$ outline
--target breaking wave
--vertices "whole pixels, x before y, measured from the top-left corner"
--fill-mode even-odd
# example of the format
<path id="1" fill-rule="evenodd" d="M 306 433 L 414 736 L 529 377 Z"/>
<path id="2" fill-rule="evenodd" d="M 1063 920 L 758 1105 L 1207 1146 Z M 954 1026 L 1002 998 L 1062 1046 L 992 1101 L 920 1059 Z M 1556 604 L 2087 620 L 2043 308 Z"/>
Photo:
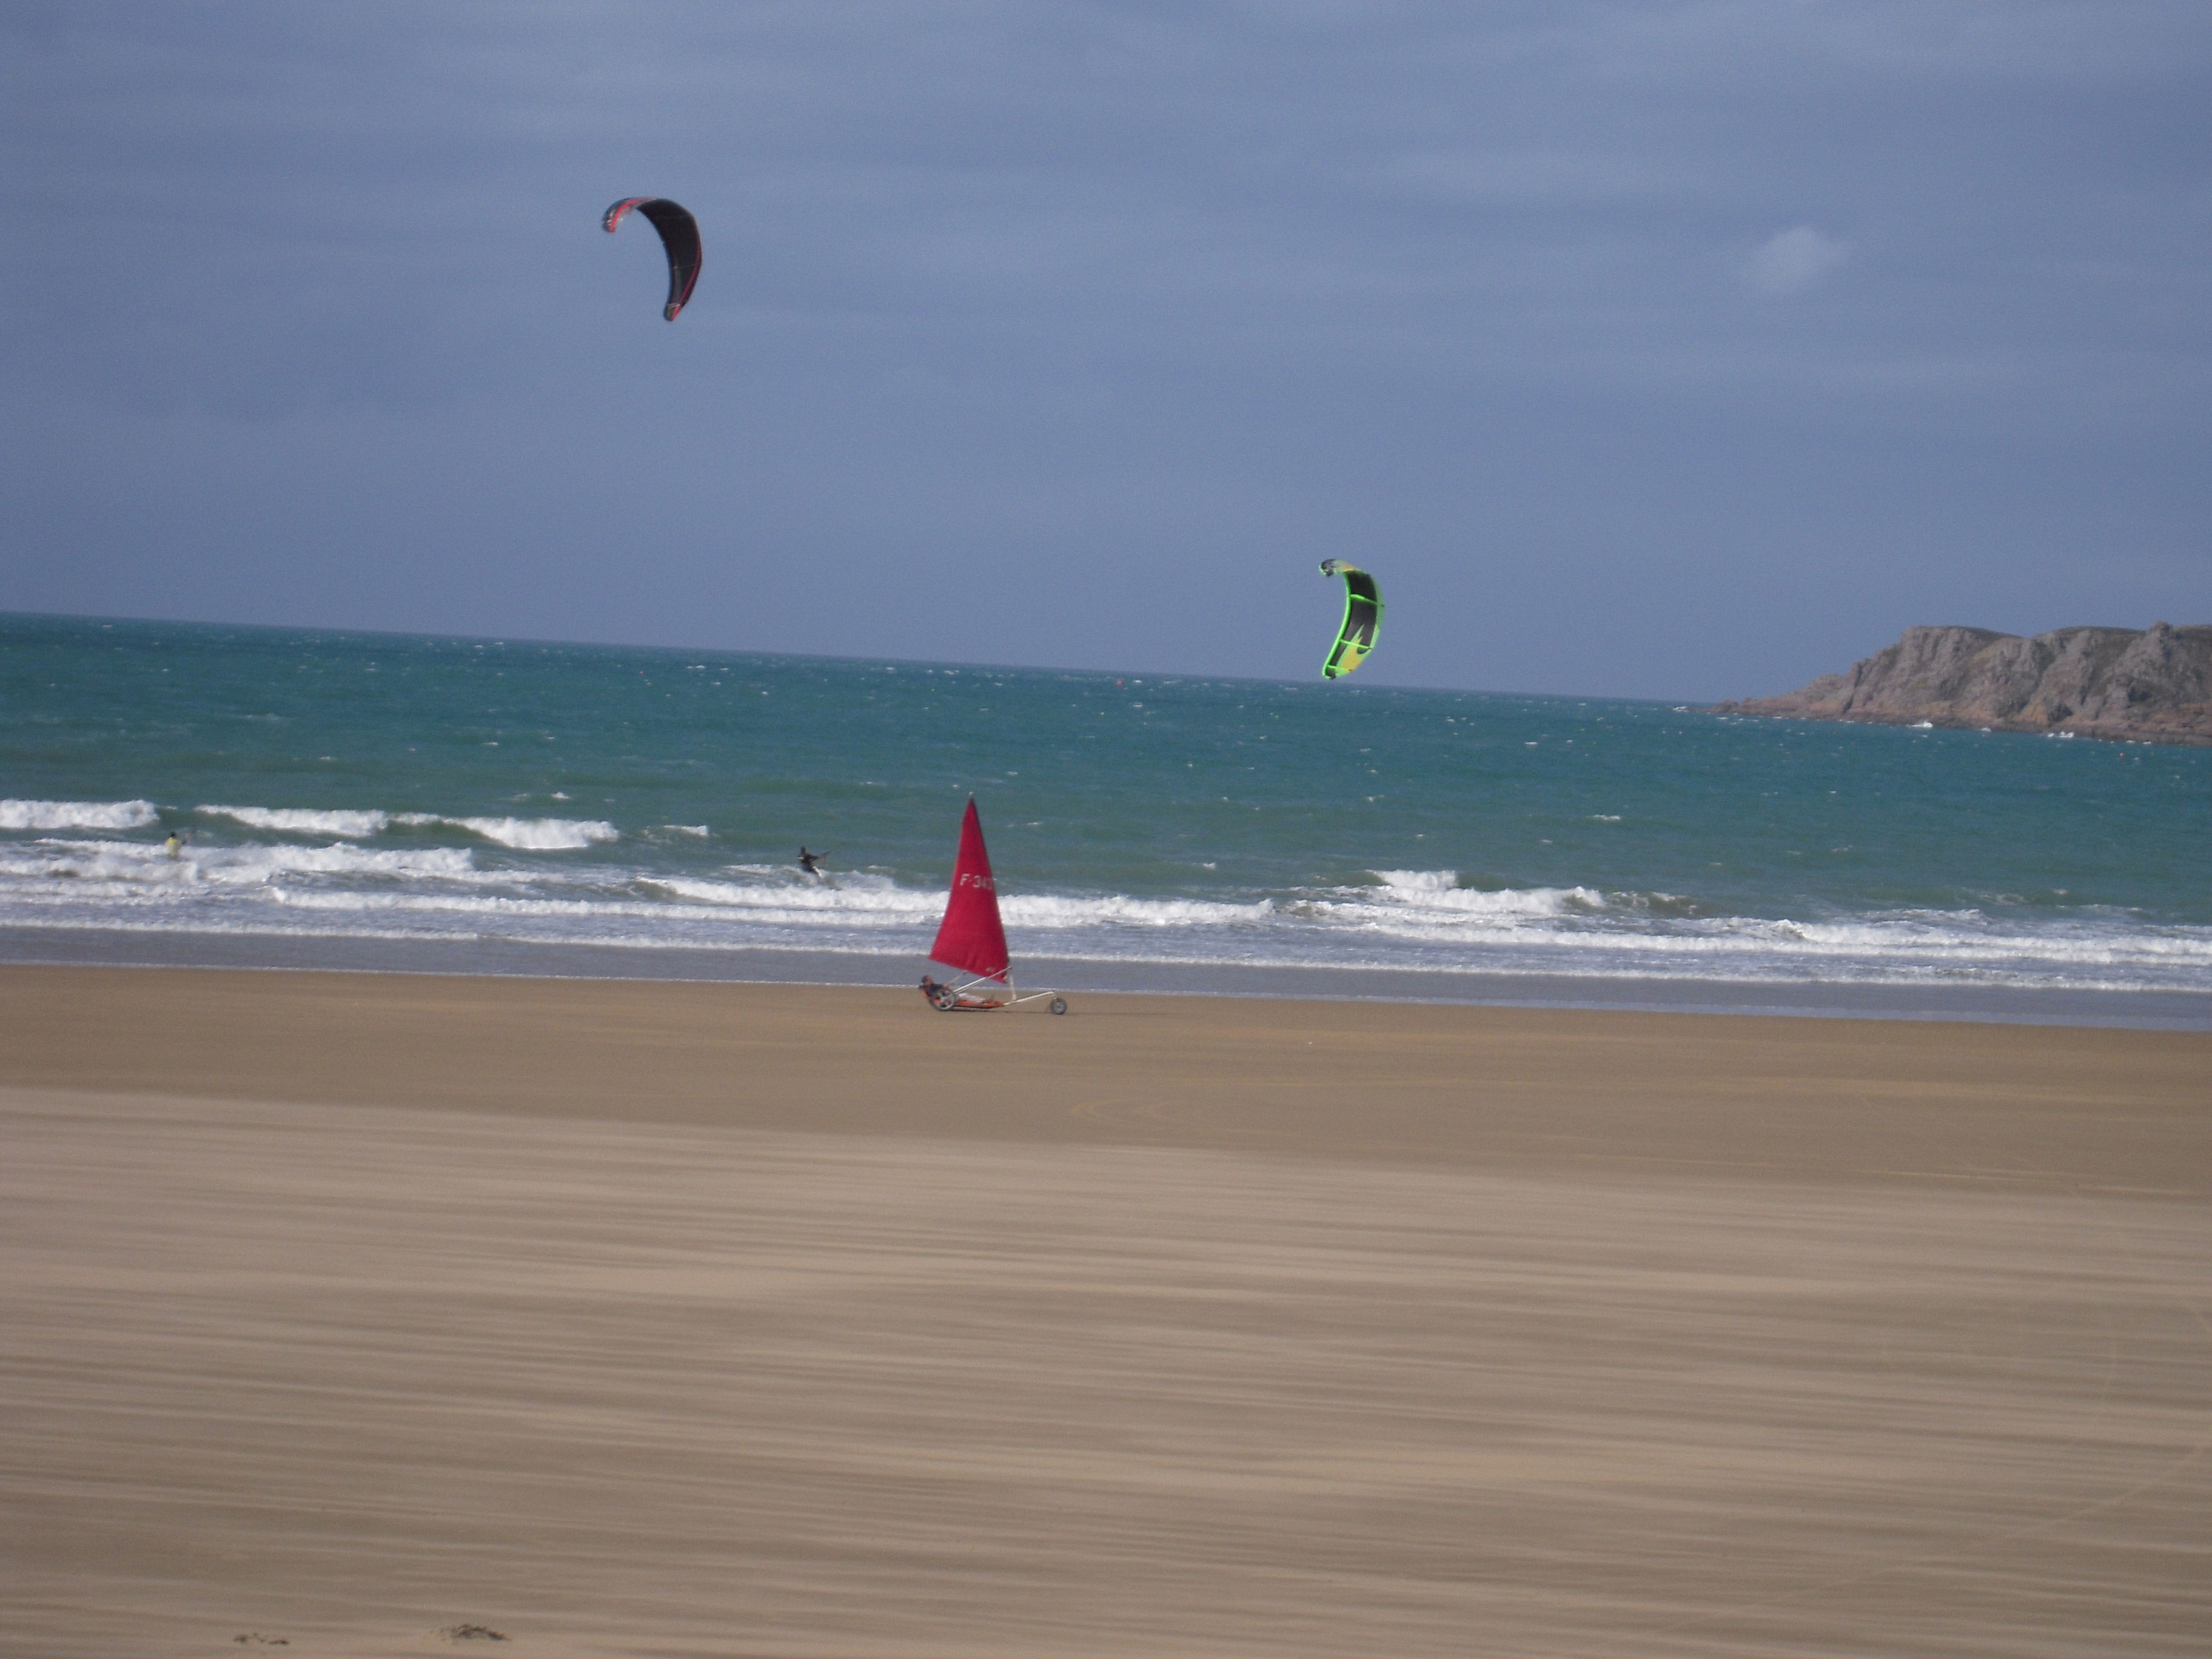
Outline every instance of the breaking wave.
<path id="1" fill-rule="evenodd" d="M 331 811 L 207 805 L 194 809 L 201 816 L 226 817 L 249 827 L 287 834 L 327 835 L 352 838 L 366 838 L 385 832 L 392 821 L 390 815 L 380 811 Z"/>
<path id="2" fill-rule="evenodd" d="M 392 822 L 408 825 L 447 825 L 459 828 L 504 847 L 522 850 L 571 850 L 618 841 L 620 833 L 612 823 L 603 821 L 477 817 L 451 817 L 416 813 L 397 814 Z"/>
<path id="3" fill-rule="evenodd" d="M 206 805 L 193 809 L 200 816 L 227 818 L 250 828 L 298 836 L 325 835 L 361 840 L 384 834 L 396 825 L 411 829 L 447 827 L 460 829 L 502 846 L 522 850 L 568 850 L 617 841 L 620 834 L 611 822 L 553 818 L 529 819 L 510 817 L 459 817 L 420 812 L 388 812 L 375 809 L 346 810 L 297 809 Z"/>
<path id="4" fill-rule="evenodd" d="M 99 802 L 0 799 L 0 830 L 45 830 L 77 829 L 132 830 L 150 826 L 158 821 L 156 808 L 149 801 Z"/>
<path id="5" fill-rule="evenodd" d="M 0 924 L 386 938 L 489 939 L 656 948 L 768 947 L 921 957 L 945 904 L 942 885 L 882 870 L 841 871 L 817 881 L 787 865 L 714 863 L 702 836 L 640 831 L 629 861 L 562 855 L 623 841 L 607 821 L 233 806 L 195 809 L 213 827 L 173 858 L 155 839 L 161 810 L 148 802 L 15 801 L 0 804 L 0 826 L 33 838 L 0 841 Z M 1586 884 L 1505 888 L 1464 885 L 1457 870 L 1382 870 L 1352 882 L 1256 891 L 1150 895 L 1018 890 L 1001 907 L 1015 953 L 1080 959 L 1642 978 L 2203 989 L 2212 987 L 2212 927 L 2152 924 L 2124 909 L 2052 910 L 1993 898 L 1987 905 L 1784 916 L 1720 915 L 1667 891 L 1613 891 Z"/>

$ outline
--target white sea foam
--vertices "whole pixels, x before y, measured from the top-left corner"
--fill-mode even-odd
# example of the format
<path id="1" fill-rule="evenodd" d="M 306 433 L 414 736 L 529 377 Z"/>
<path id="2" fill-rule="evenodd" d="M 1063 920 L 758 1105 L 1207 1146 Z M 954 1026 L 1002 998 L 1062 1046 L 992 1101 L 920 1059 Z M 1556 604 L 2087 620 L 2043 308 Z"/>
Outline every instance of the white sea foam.
<path id="1" fill-rule="evenodd" d="M 1373 872 L 1382 884 L 1380 889 L 1340 889 L 1317 902 L 1324 912 L 1348 917 L 1364 909 L 1378 911 L 1377 921 L 1396 923 L 1413 915 L 1442 926 L 1462 926 L 1485 921 L 1510 922 L 1588 914 L 1607 908 L 1605 895 L 1589 887 L 1487 890 L 1460 888 L 1456 871 L 1428 872 L 1378 871 Z"/>
<path id="2" fill-rule="evenodd" d="M 647 878 L 640 884 L 696 904 L 752 913 L 756 917 L 777 913 L 829 926 L 875 927 L 886 922 L 934 925 L 944 911 L 943 891 L 899 887 L 886 877 L 871 872 L 841 872 L 829 884 L 795 878 L 775 866 L 738 866 L 738 871 L 756 879 L 731 881 L 667 877 Z M 1141 899 L 1122 896 L 1010 895 L 1000 897 L 1001 914 L 1007 926 L 1061 932 L 1092 927 L 1191 928 L 1263 922 L 1275 912 L 1273 902 L 1263 899 L 1243 904 L 1192 900 Z"/>
<path id="3" fill-rule="evenodd" d="M 1456 869 L 1428 871 L 1376 870 L 1370 872 L 1389 890 L 1407 894 L 1425 894 L 1455 890 L 1458 888 L 1459 877 Z"/>
<path id="4" fill-rule="evenodd" d="M 404 813 L 394 816 L 392 823 L 412 826 L 447 825 L 461 829 L 498 844 L 518 850 L 571 850 L 619 840 L 619 830 L 609 822 L 554 818 L 530 819 L 513 817 L 459 817 L 421 813 Z"/>
<path id="5" fill-rule="evenodd" d="M 1275 904 L 1267 898 L 1243 904 L 1206 901 L 1144 899 L 1112 895 L 1085 896 L 1016 896 L 1001 898 L 1002 915 L 1008 926 L 1063 931 L 1090 927 L 1172 929 L 1261 924 L 1275 914 Z"/>
<path id="6" fill-rule="evenodd" d="M 340 843 L 318 848 L 279 847 L 252 849 L 256 855 L 239 860 L 236 867 L 254 872 L 258 875 L 297 873 L 374 876 L 403 881 L 424 879 L 459 880 L 476 873 L 470 849 L 441 848 L 416 850 L 369 850 Z"/>
<path id="7" fill-rule="evenodd" d="M 2212 988 L 2212 927 L 2154 926 L 2126 910 L 2052 910 L 1993 895 L 1978 906 L 1784 916 L 1715 915 L 1679 896 L 1572 885 L 1486 890 L 1462 886 L 1455 870 L 1382 870 L 1364 884 L 1184 896 L 1016 890 L 1000 902 L 1015 954 L 1107 960 L 1768 981 Z M 418 828 L 471 831 L 473 844 L 363 844 L 324 826 L 325 842 L 202 840 L 173 860 L 151 842 L 93 832 L 0 842 L 0 924 L 42 926 L 131 926 L 373 937 L 507 939 L 650 947 L 765 946 L 919 956 L 944 909 L 941 884 L 902 884 L 882 872 L 844 871 L 816 883 L 784 863 L 726 866 L 684 873 L 659 864 L 671 851 L 644 836 L 633 862 L 501 857 L 465 822 L 423 814 Z M 491 826 L 556 826 L 560 845 L 591 845 L 583 820 L 490 820 Z"/>
<path id="8" fill-rule="evenodd" d="M 846 872 L 832 884 L 816 882 L 771 868 L 756 870 L 764 879 L 733 881 L 659 876 L 646 878 L 641 884 L 696 904 L 754 913 L 757 916 L 779 914 L 799 919 L 853 926 L 935 920 L 945 906 L 941 894 L 896 887 L 888 878 Z"/>
<path id="9" fill-rule="evenodd" d="M 16 799 L 0 799 L 0 830 L 50 830 L 76 829 L 131 830 L 147 827 L 157 822 L 156 808 L 149 801 L 95 802 Z"/>
<path id="10" fill-rule="evenodd" d="M 618 841 L 619 830 L 607 821 L 476 817 L 461 817 L 447 821 L 509 848 L 533 850 L 569 850 Z"/>
<path id="11" fill-rule="evenodd" d="M 376 810 L 321 810 L 204 805 L 195 809 L 200 815 L 225 817 L 248 827 L 286 834 L 325 835 L 359 839 L 383 833 L 392 821 L 390 814 Z"/>
<path id="12" fill-rule="evenodd" d="M 0 890 L 8 900 L 19 902 L 52 898 L 83 902 L 102 897 L 126 899 L 165 890 L 180 893 L 198 880 L 189 862 L 167 859 L 157 849 L 131 843 L 46 842 L 0 847 Z"/>
<path id="13" fill-rule="evenodd" d="M 620 839 L 617 828 L 608 821 L 456 816 L 416 811 L 393 813 L 376 809 L 311 809 L 209 805 L 195 809 L 204 816 L 227 817 L 246 827 L 281 834 L 363 839 L 381 834 L 396 825 L 411 829 L 452 828 L 516 850 L 571 850 Z M 687 833 L 706 834 L 704 828 Z"/>
<path id="14" fill-rule="evenodd" d="M 220 847 L 198 843 L 179 857 L 171 858 L 157 844 L 52 840 L 14 845 L 0 853 L 0 879 L 112 882 L 138 884 L 157 891 L 243 887 L 294 874 L 380 878 L 392 881 L 465 880 L 475 875 L 471 854 L 467 848 L 433 848 L 407 851 L 366 849 L 339 842 L 319 847 L 286 844 Z"/>

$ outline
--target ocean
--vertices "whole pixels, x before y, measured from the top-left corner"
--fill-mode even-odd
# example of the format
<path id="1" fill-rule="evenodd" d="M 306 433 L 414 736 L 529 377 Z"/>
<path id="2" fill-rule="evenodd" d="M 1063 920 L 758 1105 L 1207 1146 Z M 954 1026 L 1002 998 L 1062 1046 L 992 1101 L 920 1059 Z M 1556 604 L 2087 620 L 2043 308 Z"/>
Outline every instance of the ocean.
<path id="1" fill-rule="evenodd" d="M 1295 683 L 16 616 L 0 617 L 0 957 L 913 982 L 941 912 L 963 805 L 975 795 L 996 868 L 1018 976 L 1089 987 L 1559 1002 L 2212 1023 L 2212 750 L 1742 718 L 1665 703 Z M 797 869 L 801 843 L 824 856 L 825 882 Z"/>

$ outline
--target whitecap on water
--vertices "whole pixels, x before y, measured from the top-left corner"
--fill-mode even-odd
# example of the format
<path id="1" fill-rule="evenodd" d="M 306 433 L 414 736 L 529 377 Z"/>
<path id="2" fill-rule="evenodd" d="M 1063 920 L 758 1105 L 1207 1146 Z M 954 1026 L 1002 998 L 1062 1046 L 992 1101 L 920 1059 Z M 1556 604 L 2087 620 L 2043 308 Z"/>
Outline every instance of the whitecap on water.
<path id="1" fill-rule="evenodd" d="M 519 850 L 572 850 L 618 841 L 620 833 L 611 822 L 554 818 L 526 819 L 515 817 L 463 817 L 411 812 L 394 815 L 392 823 L 413 827 L 445 825 L 461 829 L 504 847 Z"/>
<path id="2" fill-rule="evenodd" d="M 152 803 L 141 799 L 117 802 L 97 802 L 21 799 L 0 799 L 0 830 L 51 830 L 73 829 L 131 830 L 150 826 L 157 821 L 158 814 Z"/>
<path id="3" fill-rule="evenodd" d="M 383 833 L 392 821 L 390 814 L 376 810 L 326 810 L 204 805 L 193 809 L 200 816 L 226 817 L 251 828 L 286 834 L 331 836 L 358 840 Z"/>

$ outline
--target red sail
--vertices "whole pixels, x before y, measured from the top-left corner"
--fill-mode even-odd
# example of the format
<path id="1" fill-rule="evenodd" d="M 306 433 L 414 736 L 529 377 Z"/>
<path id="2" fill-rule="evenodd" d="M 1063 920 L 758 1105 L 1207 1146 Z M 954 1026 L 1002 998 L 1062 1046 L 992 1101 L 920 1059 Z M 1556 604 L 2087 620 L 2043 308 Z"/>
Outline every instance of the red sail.
<path id="1" fill-rule="evenodd" d="M 963 823 L 958 853 L 945 914 L 930 953 L 930 959 L 981 977 L 1005 981 L 1011 963 L 995 892 L 995 886 L 975 802 L 971 795 Z"/>

